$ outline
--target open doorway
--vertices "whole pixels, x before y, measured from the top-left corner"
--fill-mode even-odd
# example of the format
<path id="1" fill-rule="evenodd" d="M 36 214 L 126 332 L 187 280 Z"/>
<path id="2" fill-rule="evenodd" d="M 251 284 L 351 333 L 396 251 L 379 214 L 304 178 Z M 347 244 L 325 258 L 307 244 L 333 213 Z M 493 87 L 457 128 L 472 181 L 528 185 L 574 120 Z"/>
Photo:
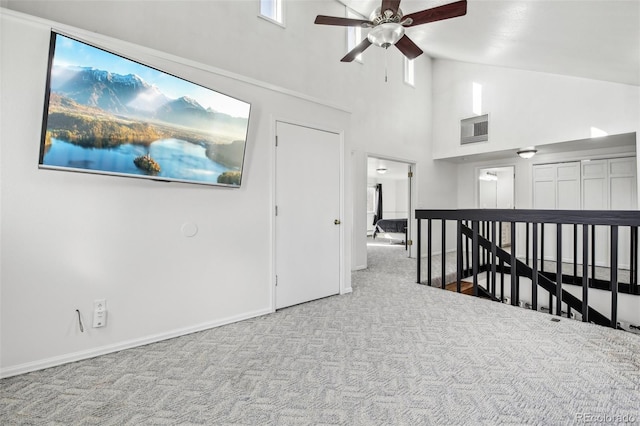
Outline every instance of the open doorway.
<path id="1" fill-rule="evenodd" d="M 502 167 L 496 167 L 482 168 L 478 170 L 478 208 L 485 209 L 513 209 L 515 206 L 515 166 L 504 166 Z M 509 247 L 511 244 L 511 223 L 503 223 L 501 227 L 501 247 Z"/>
<path id="2" fill-rule="evenodd" d="M 369 254 L 370 250 L 385 250 L 393 257 L 411 257 L 411 242 L 412 182 L 414 165 L 410 163 L 373 156 L 367 156 L 367 260 L 368 264 L 373 259 Z"/>

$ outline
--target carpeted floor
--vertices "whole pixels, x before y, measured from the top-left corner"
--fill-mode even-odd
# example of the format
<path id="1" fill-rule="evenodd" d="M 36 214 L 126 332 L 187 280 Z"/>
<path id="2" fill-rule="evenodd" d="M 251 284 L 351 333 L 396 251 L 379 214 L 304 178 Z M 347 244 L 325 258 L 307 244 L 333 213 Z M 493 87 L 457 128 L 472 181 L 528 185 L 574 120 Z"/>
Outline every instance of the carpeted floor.
<path id="1" fill-rule="evenodd" d="M 415 262 L 404 257 L 404 248 L 375 246 L 370 247 L 370 269 L 353 273 L 353 294 L 327 298 L 278 311 L 274 314 L 146 346 L 0 381 L 0 424 L 107 424 L 301 425 L 305 424 L 378 425 L 466 424 L 471 425 L 520 424 L 640 423 L 640 338 L 636 335 L 570 320 L 551 322 L 551 316 L 415 284 Z"/>

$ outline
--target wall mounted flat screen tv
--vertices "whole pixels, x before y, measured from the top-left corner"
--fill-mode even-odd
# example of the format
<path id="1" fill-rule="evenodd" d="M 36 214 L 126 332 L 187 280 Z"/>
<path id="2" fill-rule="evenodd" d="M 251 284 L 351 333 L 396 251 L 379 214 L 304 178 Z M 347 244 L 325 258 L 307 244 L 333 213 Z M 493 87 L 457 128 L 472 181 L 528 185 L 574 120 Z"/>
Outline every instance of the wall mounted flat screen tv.
<path id="1" fill-rule="evenodd" d="M 39 162 L 40 168 L 115 175 L 158 180 L 239 187 L 241 183 L 246 141 L 249 123 L 250 104 L 119 55 L 52 31 Z"/>

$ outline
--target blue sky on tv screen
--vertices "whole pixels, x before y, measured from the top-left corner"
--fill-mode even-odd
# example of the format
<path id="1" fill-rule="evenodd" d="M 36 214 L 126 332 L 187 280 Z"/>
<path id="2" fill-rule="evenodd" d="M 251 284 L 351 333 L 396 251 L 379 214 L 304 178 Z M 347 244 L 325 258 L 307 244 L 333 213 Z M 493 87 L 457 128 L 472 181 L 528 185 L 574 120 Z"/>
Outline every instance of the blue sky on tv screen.
<path id="1" fill-rule="evenodd" d="M 205 108 L 211 108 L 216 111 L 221 112 L 237 117 L 248 118 L 250 105 L 245 102 L 230 97 L 212 90 L 187 81 L 133 61 L 61 35 L 57 33 L 54 60 L 54 66 L 70 66 L 91 67 L 120 75 L 136 74 L 148 83 L 156 86 L 166 95 L 175 99 L 185 96 L 193 98 Z"/>

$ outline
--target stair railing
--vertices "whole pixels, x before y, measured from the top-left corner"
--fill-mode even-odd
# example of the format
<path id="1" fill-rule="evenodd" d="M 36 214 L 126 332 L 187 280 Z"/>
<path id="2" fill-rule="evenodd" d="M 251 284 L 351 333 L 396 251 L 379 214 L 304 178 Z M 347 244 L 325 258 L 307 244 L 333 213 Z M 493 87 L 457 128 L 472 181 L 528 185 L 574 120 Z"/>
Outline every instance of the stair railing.
<path id="1" fill-rule="evenodd" d="M 445 288 L 446 283 L 447 221 L 456 221 L 456 290 L 460 292 L 462 278 L 473 277 L 473 295 L 504 302 L 505 285 L 510 286 L 510 303 L 515 306 L 520 304 L 520 276 L 531 279 L 531 309 L 538 310 L 538 288 L 542 288 L 549 294 L 549 314 L 562 315 L 563 302 L 567 307 L 567 316 L 571 316 L 573 309 L 582 315 L 582 321 L 617 327 L 618 323 L 618 292 L 640 295 L 638 280 L 638 228 L 640 221 L 640 211 L 588 210 L 531 210 L 499 209 L 471 209 L 467 210 L 416 210 L 418 240 L 417 249 L 417 282 L 422 284 L 422 221 L 427 220 L 427 278 L 426 285 L 433 285 L 432 261 L 434 221 L 440 221 L 441 235 L 441 287 Z M 596 244 L 604 243 L 596 240 L 596 226 L 609 228 L 608 248 L 610 252 L 609 274 L 608 281 L 596 277 Z M 619 234 L 622 227 L 629 227 L 629 283 L 620 282 L 618 273 L 619 265 Z M 609 291 L 611 295 L 611 314 L 609 319 L 589 305 L 589 287 Z M 573 274 L 563 272 L 563 225 L 572 225 L 573 235 Z M 545 271 L 545 227 L 555 227 L 555 271 Z M 517 224 L 524 224 L 525 230 L 524 256 L 521 260 L 517 256 Z M 503 224 L 510 224 L 510 252 L 502 244 Z M 582 285 L 581 300 L 564 289 L 562 284 Z M 579 232 L 581 227 L 582 276 L 578 276 Z M 485 286 L 480 285 L 477 276 L 486 272 L 487 278 Z M 497 297 L 498 273 L 500 273 L 499 288 L 500 298 Z M 505 283 L 505 275 L 510 275 L 510 283 Z"/>

